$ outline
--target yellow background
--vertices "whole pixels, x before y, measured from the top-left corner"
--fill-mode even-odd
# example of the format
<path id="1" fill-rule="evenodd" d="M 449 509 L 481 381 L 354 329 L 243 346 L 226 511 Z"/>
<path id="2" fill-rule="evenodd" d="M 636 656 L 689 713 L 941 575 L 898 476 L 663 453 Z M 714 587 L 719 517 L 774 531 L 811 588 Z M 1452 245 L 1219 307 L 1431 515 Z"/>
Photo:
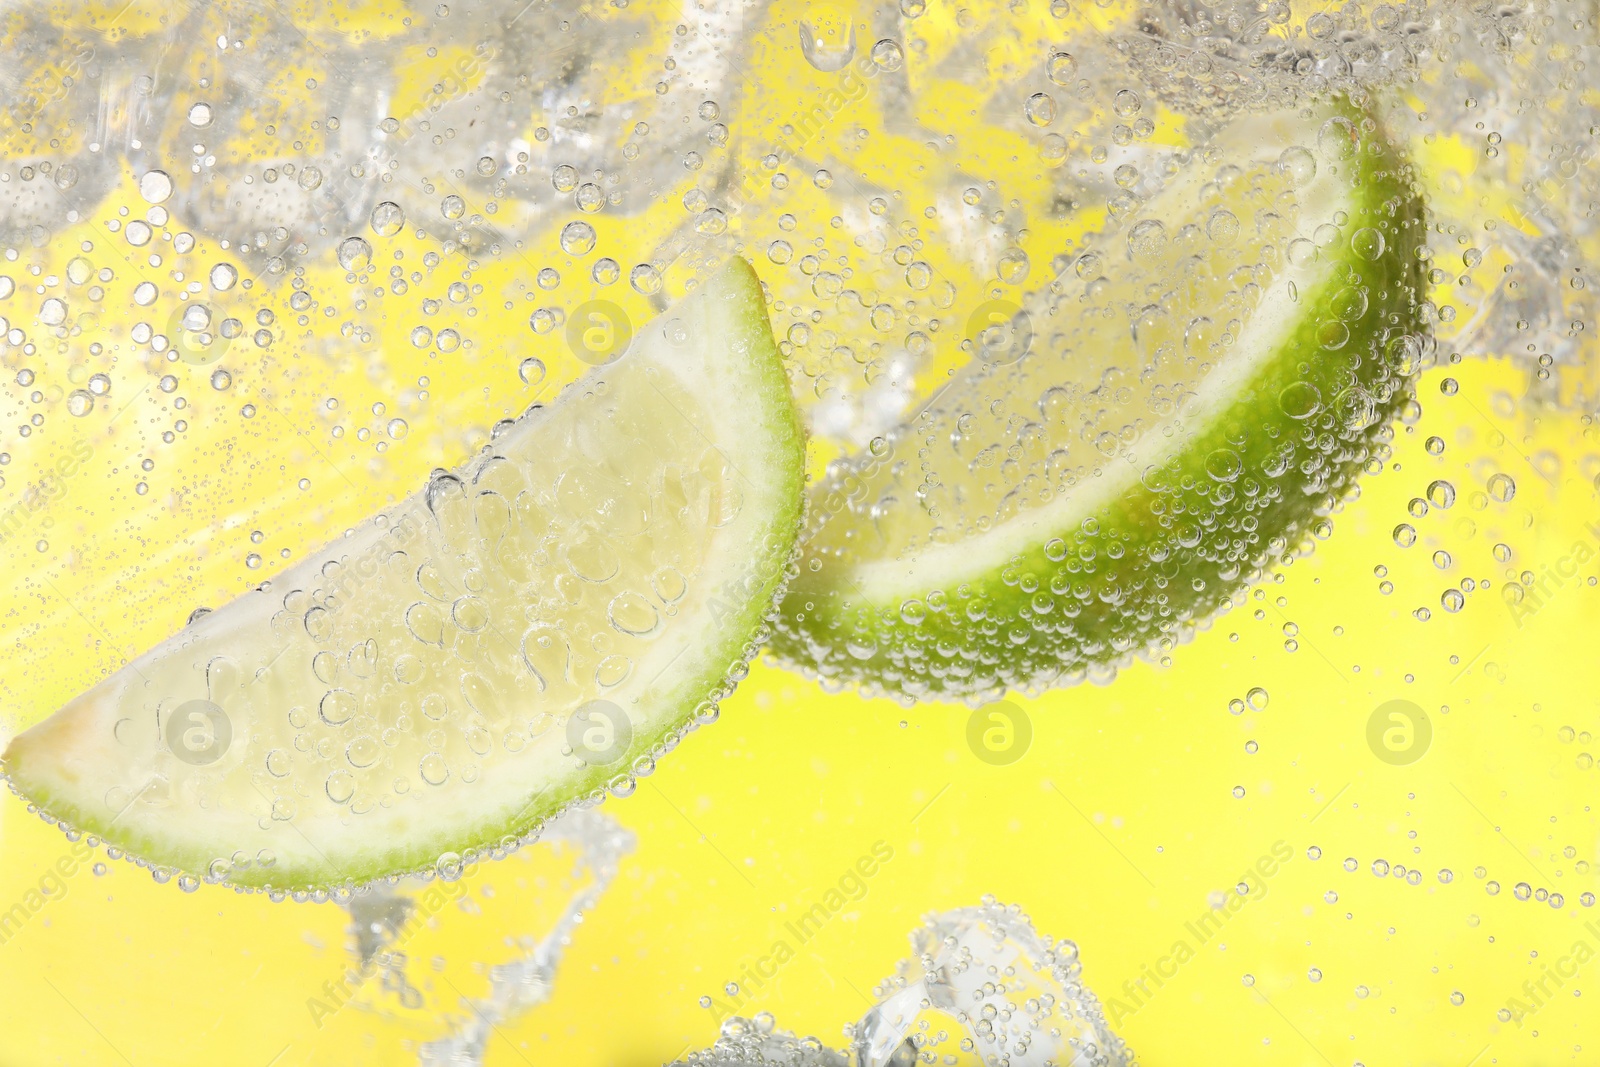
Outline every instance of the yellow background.
<path id="1" fill-rule="evenodd" d="M 1520 619 L 1500 597 L 1509 572 L 1543 569 L 1600 544 L 1594 482 L 1600 459 L 1589 420 L 1524 404 L 1525 370 L 1495 359 L 1430 370 L 1420 383 L 1421 417 L 1398 429 L 1394 457 L 1333 520 L 1333 533 L 1159 666 L 1137 664 L 1112 684 L 1018 699 L 1034 729 L 1030 750 L 1013 766 L 988 766 L 967 749 L 968 708 L 860 700 L 760 664 L 710 728 L 697 732 L 631 797 L 602 809 L 637 834 L 638 847 L 571 941 L 550 1001 L 496 1030 L 485 1062 L 645 1067 L 712 1043 L 718 1014 L 698 1004 L 707 995 L 836 1044 L 907 949 L 906 936 L 927 912 L 976 903 L 985 893 L 1023 906 L 1043 932 L 1080 944 L 1086 984 L 1107 1002 L 1187 935 L 1184 927 L 1281 840 L 1293 857 L 1191 962 L 1116 1027 L 1146 1065 L 1538 1065 L 1597 1061 L 1592 961 L 1521 1026 L 1495 1015 L 1580 941 L 1600 951 L 1600 912 L 1578 903 L 1596 880 L 1594 560 Z M 234 381 L 219 397 L 207 366 L 100 364 L 86 350 L 95 322 L 28 359 L 5 350 L 7 408 L 45 412 L 47 428 L 24 440 L 5 432 L 7 501 L 83 441 L 94 455 L 26 535 L 0 543 L 6 598 L 0 689 L 6 726 L 21 729 L 181 624 L 195 605 L 216 606 L 349 525 L 475 448 L 487 428 L 583 370 L 557 339 L 530 334 L 521 297 L 530 261 L 560 266 L 566 305 L 603 294 L 643 322 L 651 305 L 626 287 L 626 270 L 678 224 L 682 191 L 642 219 L 595 215 L 601 253 L 623 263 L 624 283 L 600 293 L 544 229 L 522 259 L 484 264 L 482 317 L 455 323 L 474 343 L 449 360 L 408 345 L 412 317 L 369 312 L 370 345 L 235 342 L 223 361 Z M 306 1003 L 348 967 L 344 912 L 333 905 L 284 905 L 206 885 L 190 896 L 123 862 L 79 873 L 0 950 L 0 1065 L 408 1063 L 487 982 L 486 970 L 544 932 L 570 891 L 570 853 L 541 844 L 479 871 L 408 945 L 412 976 L 428 978 L 428 1011 L 402 1011 L 376 982 L 319 1027 Z M 894 850 L 866 890 L 759 989 L 740 976 L 878 840 Z M 975 162 L 1036 151 L 959 103 L 971 91 L 909 58 L 924 116 Z M 11 796 L 0 802 L 0 910 L 24 898 L 70 843 Z M 143 210 L 131 169 L 95 216 L 0 271 L 19 278 L 28 261 L 59 273 L 82 239 L 129 284 L 144 270 L 102 228 L 121 203 Z M 1397 697 L 1426 707 L 1436 730 L 1429 753 L 1408 767 L 1386 765 L 1366 745 L 1368 715 Z M 938 168 L 938 146 L 882 136 L 851 156 L 861 175 L 906 189 L 912 205 Z M 801 4 L 774 6 L 760 83 L 802 95 L 831 85 L 791 45 Z M 1095 30 L 1024 13 L 984 59 L 997 78 L 1040 60 L 1040 42 Z M 753 167 L 795 98 L 768 93 L 734 123 L 740 166 Z M 792 277 L 760 257 L 777 231 L 760 196 L 731 227 L 780 299 Z M 925 255 L 960 294 L 952 318 L 998 288 L 971 275 L 962 248 L 930 239 Z M 66 415 L 64 396 L 101 369 L 113 374 L 112 396 L 81 421 Z M 961 43 L 957 12 L 934 4 L 918 23 L 934 56 Z M 1071 227 L 1041 221 L 1026 236 L 1036 285 Z M 804 180 L 783 204 L 819 233 L 831 200 Z M 1405 506 L 1438 477 L 1457 486 L 1455 506 L 1411 520 Z M 1028 162 L 1007 177 L 1009 194 L 1032 206 L 1048 192 L 1046 171 Z M 1465 577 L 1492 582 L 1455 615 L 1440 610 L 1439 594 Z M 355 434 L 399 415 L 409 428 L 381 454 Z M 270 302 L 288 335 L 287 292 L 235 293 L 243 316 Z M 364 32 L 307 5 L 291 12 L 307 32 Z M 157 33 L 156 9 L 114 11 L 122 33 Z M 344 276 L 334 267 L 310 278 L 318 298 L 338 303 Z M 1482 495 L 1493 473 L 1512 474 L 1519 490 L 1508 504 Z M 550 367 L 543 385 L 523 386 L 516 365 L 533 353 Z M 871 94 L 828 130 L 877 123 Z M 1372 873 L 1377 859 L 1422 871 L 1420 886 Z M 22 288 L 0 312 L 31 324 L 35 299 Z M 443 52 L 405 76 L 425 84 L 454 62 Z M 1519 882 L 1563 895 L 1563 907 L 1515 897 Z M 649 91 L 619 48 L 616 85 Z M 1266 706 L 1234 715 L 1228 703 L 1260 687 Z M 668 34 L 677 12 L 636 4 Z M 1403 520 L 1421 533 L 1408 550 L 1390 538 Z M 409 271 L 429 244 L 400 237 Z M 156 443 L 179 417 L 190 425 L 175 446 Z M 151 385 L 164 372 L 182 378 L 171 396 Z M 30 389 L 11 383 L 24 365 L 40 376 Z M 1423 451 L 1429 434 L 1446 441 L 1442 457 Z M 13 129 L 13 155 L 38 148 Z M 941 341 L 939 367 L 961 358 Z"/>

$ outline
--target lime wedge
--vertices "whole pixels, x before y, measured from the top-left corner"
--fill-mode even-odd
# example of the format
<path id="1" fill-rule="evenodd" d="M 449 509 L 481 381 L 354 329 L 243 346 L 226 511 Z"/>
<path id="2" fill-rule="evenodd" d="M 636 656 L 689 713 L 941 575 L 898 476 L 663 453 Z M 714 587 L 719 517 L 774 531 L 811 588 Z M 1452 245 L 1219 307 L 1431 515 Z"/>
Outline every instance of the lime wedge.
<path id="1" fill-rule="evenodd" d="M 457 470 L 436 472 L 423 490 L 253 591 L 206 615 L 13 740 L 3 760 L 10 782 L 49 816 L 173 873 L 283 891 L 355 884 L 399 872 L 436 868 L 447 873 L 476 853 L 511 846 L 555 813 L 604 789 L 622 795 L 697 723 L 710 721 L 758 648 L 798 536 L 803 495 L 803 441 L 754 272 L 738 260 L 643 330 L 622 357 L 585 375 L 553 403 L 500 426 L 486 449 Z"/>
<path id="2" fill-rule="evenodd" d="M 801 569 L 782 606 L 773 648 L 779 657 L 832 681 L 901 697 L 982 701 L 1011 688 L 1033 691 L 1090 677 L 1106 679 L 1137 654 L 1162 655 L 1329 514 L 1366 465 L 1378 463 L 1427 345 L 1422 298 L 1423 209 L 1405 169 L 1365 112 L 1343 104 L 1239 119 L 1191 156 L 1186 169 L 1075 260 L 1013 317 L 980 331 L 972 360 L 908 421 L 858 456 L 837 462 L 813 493 Z"/>

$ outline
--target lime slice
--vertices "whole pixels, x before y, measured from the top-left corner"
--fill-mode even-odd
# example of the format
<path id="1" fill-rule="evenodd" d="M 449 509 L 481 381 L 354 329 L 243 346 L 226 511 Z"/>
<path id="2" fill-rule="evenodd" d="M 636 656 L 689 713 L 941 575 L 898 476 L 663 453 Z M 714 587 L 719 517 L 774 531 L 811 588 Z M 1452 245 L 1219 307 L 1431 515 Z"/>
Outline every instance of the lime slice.
<path id="1" fill-rule="evenodd" d="M 813 495 L 801 569 L 782 606 L 774 651 L 819 677 L 901 697 L 983 700 L 1012 687 L 1030 691 L 1091 677 L 1107 678 L 1136 654 L 1163 654 L 1264 568 L 1291 550 L 1382 454 L 1427 342 L 1421 305 L 1423 214 L 1407 173 L 1366 114 L 1343 105 L 1240 119 L 1227 127 L 1155 196 L 1097 242 L 1015 315 L 981 331 L 972 360 L 902 427 L 833 467 Z"/>
<path id="2" fill-rule="evenodd" d="M 353 884 L 402 871 L 452 869 L 475 851 L 508 847 L 565 806 L 606 789 L 622 795 L 697 723 L 709 721 L 767 635 L 764 623 L 795 550 L 803 496 L 803 441 L 755 274 L 738 260 L 639 333 L 625 354 L 572 384 L 558 400 L 501 425 L 485 450 L 454 472 L 437 471 L 423 490 L 253 591 L 191 624 L 11 742 L 3 766 L 12 783 L 49 816 L 172 872 L 285 891 Z"/>

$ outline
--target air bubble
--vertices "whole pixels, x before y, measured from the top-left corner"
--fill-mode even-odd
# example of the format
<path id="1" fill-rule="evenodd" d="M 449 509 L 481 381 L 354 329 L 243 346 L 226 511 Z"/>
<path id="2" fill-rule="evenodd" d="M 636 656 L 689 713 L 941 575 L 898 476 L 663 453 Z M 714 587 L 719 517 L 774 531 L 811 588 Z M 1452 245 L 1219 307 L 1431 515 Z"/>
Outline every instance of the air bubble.
<path id="1" fill-rule="evenodd" d="M 1352 250 L 1360 257 L 1370 261 L 1375 261 L 1383 255 L 1386 245 L 1385 238 L 1379 230 L 1369 227 L 1364 227 L 1356 230 L 1352 235 L 1350 242 Z"/>
<path id="2" fill-rule="evenodd" d="M 646 263 L 642 263 L 635 266 L 630 272 L 630 283 L 637 292 L 646 295 L 652 295 L 661 289 L 661 276 L 653 265 Z"/>
<path id="3" fill-rule="evenodd" d="M 880 70 L 891 72 L 899 70 L 903 64 L 904 56 L 900 44 L 892 39 L 884 39 L 877 42 L 873 47 L 870 54 L 873 62 Z"/>
<path id="4" fill-rule="evenodd" d="M 1223 246 L 1231 245 L 1238 237 L 1240 230 L 1240 221 L 1234 213 L 1225 209 L 1219 209 L 1212 213 L 1207 222 L 1206 231 L 1211 241 Z"/>
<path id="5" fill-rule="evenodd" d="M 595 248 L 597 237 L 595 228 L 590 224 L 581 220 L 569 221 L 564 227 L 560 236 L 560 243 L 563 250 L 569 254 L 579 256 L 586 255 Z"/>
<path id="6" fill-rule="evenodd" d="M 400 233 L 405 223 L 404 211 L 396 202 L 384 201 L 374 206 L 369 216 L 369 224 L 373 232 L 382 237 L 392 237 Z"/>
<path id="7" fill-rule="evenodd" d="M 139 191 L 144 200 L 151 204 L 160 204 L 165 202 L 173 193 L 173 182 L 166 172 L 159 170 L 151 170 L 142 175 L 139 180 Z"/>
<path id="8" fill-rule="evenodd" d="M 1336 116 L 1324 122 L 1318 134 L 1318 147 L 1325 158 L 1334 161 L 1340 161 L 1348 159 L 1354 155 L 1357 147 L 1354 125 L 1347 119 L 1341 116 Z"/>
<path id="9" fill-rule="evenodd" d="M 436 752 L 425 755 L 419 762 L 419 774 L 426 783 L 436 786 L 442 785 L 449 777 L 450 773 L 445 757 Z"/>
<path id="10" fill-rule="evenodd" d="M 1074 56 L 1066 52 L 1056 52 L 1050 56 L 1047 65 L 1047 73 L 1051 82 L 1059 86 L 1068 87 L 1072 85 L 1078 69 L 1078 63 Z"/>
<path id="11" fill-rule="evenodd" d="M 1160 221 L 1152 219 L 1146 219 L 1134 225 L 1129 233 L 1128 242 L 1129 251 L 1135 259 L 1152 260 L 1162 255 L 1166 248 L 1167 240 L 1166 229 Z"/>
<path id="12" fill-rule="evenodd" d="M 369 242 L 362 237 L 352 236 L 341 241 L 337 249 L 337 260 L 346 271 L 358 272 L 366 269 L 371 265 L 372 248 Z"/>
<path id="13" fill-rule="evenodd" d="M 1298 145 L 1293 145 L 1281 152 L 1278 158 L 1278 169 L 1297 187 L 1306 185 L 1314 179 L 1317 171 L 1317 163 L 1314 155 L 1307 149 Z"/>
<path id="14" fill-rule="evenodd" d="M 997 275 L 1001 281 L 1013 285 L 1020 284 L 1027 277 L 1030 267 L 1029 256 L 1022 249 L 1011 249 L 1000 256 L 997 265 Z"/>

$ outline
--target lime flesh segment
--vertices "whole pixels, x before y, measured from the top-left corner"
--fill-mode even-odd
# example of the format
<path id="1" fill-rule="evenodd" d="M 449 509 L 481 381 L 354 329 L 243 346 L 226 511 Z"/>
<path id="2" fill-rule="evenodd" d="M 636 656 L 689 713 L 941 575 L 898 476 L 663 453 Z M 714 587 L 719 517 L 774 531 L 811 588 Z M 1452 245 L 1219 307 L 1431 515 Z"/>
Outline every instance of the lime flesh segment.
<path id="1" fill-rule="evenodd" d="M 974 359 L 912 418 L 861 456 L 837 462 L 813 495 L 800 575 L 788 590 L 773 647 L 779 656 L 823 678 L 901 697 L 969 700 L 1109 676 L 1134 656 L 1172 647 L 1331 510 L 1386 442 L 1428 341 L 1421 320 L 1423 212 L 1402 166 L 1364 113 L 1343 104 L 1239 119 L 1191 157 L 1187 169 L 1078 259 L 1012 321 L 981 339 Z"/>
<path id="2" fill-rule="evenodd" d="M 587 373 L 554 402 L 503 426 L 480 455 L 259 588 L 204 616 L 11 742 L 3 766 L 12 784 L 50 816 L 156 865 L 243 885 L 293 890 L 347 884 L 456 862 L 470 850 L 507 846 L 570 803 L 607 786 L 623 793 L 729 692 L 766 636 L 765 622 L 794 554 L 803 500 L 803 441 L 755 273 L 740 259 L 641 331 L 621 359 Z"/>

